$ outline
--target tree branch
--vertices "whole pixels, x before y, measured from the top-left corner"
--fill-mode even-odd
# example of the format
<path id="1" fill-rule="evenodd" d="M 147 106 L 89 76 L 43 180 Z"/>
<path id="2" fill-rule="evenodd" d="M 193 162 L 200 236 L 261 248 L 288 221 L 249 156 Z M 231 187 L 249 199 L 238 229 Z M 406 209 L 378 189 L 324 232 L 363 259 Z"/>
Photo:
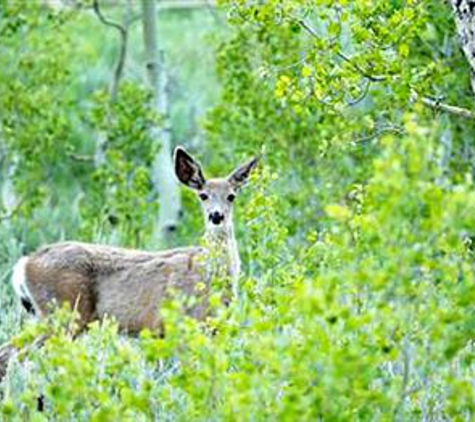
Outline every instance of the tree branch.
<path id="1" fill-rule="evenodd" d="M 368 142 L 384 134 L 385 133 L 392 132 L 398 134 L 404 134 L 405 130 L 401 127 L 393 125 L 389 125 L 385 126 L 382 126 L 378 128 L 372 133 L 353 140 L 352 143 L 356 145 L 359 144 L 363 144 Z"/>
<path id="2" fill-rule="evenodd" d="M 445 112 L 460 117 L 468 119 L 475 119 L 475 112 L 468 109 L 443 103 L 436 99 L 436 100 L 426 97 L 422 97 L 414 93 L 415 96 L 425 105 L 435 110 Z M 372 75 L 365 70 L 342 52 L 338 51 L 336 55 L 343 60 L 351 65 L 357 71 L 370 82 L 381 82 L 387 80 L 389 77 L 382 75 Z M 301 27 L 305 29 L 312 37 L 320 38 L 316 31 L 302 19 L 298 19 L 297 21 Z M 357 104 L 367 93 L 363 93 L 362 98 L 358 98 L 356 102 Z M 356 104 L 354 102 L 350 105 Z M 366 142 L 368 139 L 364 139 Z"/>
<path id="3" fill-rule="evenodd" d="M 432 99 L 428 97 L 422 97 L 418 96 L 417 98 L 426 106 L 435 110 L 444 112 L 460 117 L 468 119 L 475 119 L 475 112 L 468 109 L 457 106 L 447 104 L 443 103 L 437 99 Z"/>
<path id="4" fill-rule="evenodd" d="M 128 39 L 128 26 L 131 21 L 127 21 L 126 27 L 105 17 L 100 8 L 99 0 L 93 0 L 93 9 L 97 17 L 103 24 L 115 28 L 119 32 L 120 38 L 119 56 L 118 56 L 114 71 L 114 76 L 111 82 L 110 89 L 110 97 L 112 103 L 116 100 L 120 83 L 122 78 L 127 53 Z"/>
<path id="5" fill-rule="evenodd" d="M 70 158 L 73 160 L 78 162 L 89 163 L 93 163 L 94 161 L 94 157 L 86 155 L 83 155 L 77 154 L 73 152 L 69 152 L 65 154 Z"/>
<path id="6" fill-rule="evenodd" d="M 366 98 L 369 92 L 370 84 L 371 86 L 371 82 L 369 79 L 365 79 L 366 82 L 359 96 L 355 98 L 350 100 L 348 103 L 349 106 L 354 106 L 358 104 Z"/>
<path id="7" fill-rule="evenodd" d="M 337 54 L 336 55 L 343 60 L 348 63 L 358 72 L 364 77 L 370 81 L 373 82 L 380 82 L 384 81 L 388 79 L 388 77 L 383 75 L 372 75 L 366 71 L 359 65 L 352 60 L 343 53 L 339 51 L 335 53 Z"/>

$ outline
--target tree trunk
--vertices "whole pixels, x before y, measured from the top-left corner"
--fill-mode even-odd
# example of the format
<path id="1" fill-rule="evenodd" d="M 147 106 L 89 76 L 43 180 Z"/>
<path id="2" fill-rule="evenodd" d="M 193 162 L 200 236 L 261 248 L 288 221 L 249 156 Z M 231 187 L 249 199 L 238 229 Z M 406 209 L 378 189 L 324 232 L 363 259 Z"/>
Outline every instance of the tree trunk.
<path id="1" fill-rule="evenodd" d="M 16 166 L 14 160 L 9 159 L 7 148 L 3 140 L 1 123 L 0 125 L 0 210 L 3 209 L 4 215 L 10 215 L 13 211 L 17 203 L 16 195 L 13 184 L 13 177 Z M 3 213 L 0 211 L 0 218 Z"/>
<path id="2" fill-rule="evenodd" d="M 475 1 L 471 0 L 450 0 L 454 11 L 456 26 L 462 49 L 471 68 L 471 84 L 473 93 L 475 94 Z"/>
<path id="3" fill-rule="evenodd" d="M 146 60 L 146 67 L 149 84 L 153 95 L 153 105 L 162 118 L 161 127 L 151 127 L 151 136 L 160 143 L 160 149 L 154 161 L 153 168 L 153 181 L 159 196 L 160 205 L 159 212 L 154 231 L 154 240 L 162 246 L 168 246 L 171 242 L 178 223 L 180 208 L 180 196 L 178 184 L 175 177 L 172 159 L 171 131 L 169 118 L 168 87 L 168 79 L 164 64 L 163 52 L 159 52 L 157 34 L 157 9 L 155 0 L 142 0 L 142 8 L 143 30 Z"/>

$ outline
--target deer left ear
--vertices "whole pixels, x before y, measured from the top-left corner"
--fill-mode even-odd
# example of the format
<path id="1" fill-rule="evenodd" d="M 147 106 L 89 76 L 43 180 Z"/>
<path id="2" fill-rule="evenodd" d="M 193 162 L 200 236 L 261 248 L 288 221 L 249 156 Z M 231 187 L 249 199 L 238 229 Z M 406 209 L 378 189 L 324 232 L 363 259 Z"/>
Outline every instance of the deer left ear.
<path id="1" fill-rule="evenodd" d="M 181 147 L 177 147 L 175 150 L 175 172 L 178 179 L 184 184 L 193 189 L 201 190 L 206 182 L 202 171 L 201 166 L 198 161 L 197 161 L 187 153 L 185 149 Z"/>
<path id="2" fill-rule="evenodd" d="M 253 159 L 239 167 L 231 173 L 228 177 L 228 181 L 237 189 L 238 189 L 245 185 L 248 181 L 249 177 L 252 172 L 257 166 L 260 160 L 261 156 L 257 156 L 253 158 Z"/>

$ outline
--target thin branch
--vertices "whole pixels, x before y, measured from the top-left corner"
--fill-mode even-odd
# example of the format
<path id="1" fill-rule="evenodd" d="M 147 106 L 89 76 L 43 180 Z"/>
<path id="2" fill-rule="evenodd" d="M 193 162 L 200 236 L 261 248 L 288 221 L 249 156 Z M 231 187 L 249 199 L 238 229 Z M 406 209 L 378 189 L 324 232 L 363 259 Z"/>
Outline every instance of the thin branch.
<path id="1" fill-rule="evenodd" d="M 398 134 L 404 134 L 405 132 L 403 128 L 402 127 L 391 125 L 387 125 L 389 126 L 383 126 L 379 128 L 372 133 L 370 134 L 353 140 L 352 143 L 356 145 L 356 144 L 360 144 L 368 142 L 380 136 L 385 133 L 390 133 L 390 132 Z"/>
<path id="2" fill-rule="evenodd" d="M 86 163 L 93 163 L 94 161 L 94 157 L 90 156 L 77 154 L 72 152 L 69 152 L 65 155 L 75 161 Z"/>
<path id="3" fill-rule="evenodd" d="M 457 106 L 451 105 L 444 103 L 437 99 L 432 99 L 428 97 L 420 97 L 416 97 L 426 106 L 435 110 L 444 112 L 460 117 L 468 119 L 475 119 L 475 112 L 468 109 Z"/>
<path id="4" fill-rule="evenodd" d="M 343 60 L 348 63 L 364 77 L 371 81 L 372 82 L 380 82 L 384 81 L 388 79 L 388 77 L 383 75 L 372 75 L 364 70 L 364 69 L 343 53 L 339 51 L 335 53 L 337 54 L 336 55 Z"/>
<path id="5" fill-rule="evenodd" d="M 460 117 L 468 119 L 475 119 L 475 111 L 464 108 L 443 103 L 437 99 L 432 99 L 428 97 L 421 97 L 416 94 L 414 94 L 423 104 L 435 110 L 445 112 Z M 343 60 L 348 63 L 364 77 L 369 81 L 374 82 L 381 82 L 388 79 L 388 76 L 380 75 L 373 75 L 369 73 L 342 52 L 338 51 L 336 55 Z M 316 31 L 302 19 L 298 19 L 297 21 L 301 27 L 305 29 L 310 35 L 316 38 L 321 38 Z M 361 99 L 357 99 L 356 103 L 358 102 L 366 96 L 367 92 L 363 94 Z M 377 132 L 374 137 L 372 134 L 371 139 L 379 135 Z M 364 137 L 363 141 L 366 141 L 370 139 L 365 138 Z M 354 106 L 354 102 L 349 104 Z"/>
<path id="6" fill-rule="evenodd" d="M 296 21 L 311 35 L 316 38 L 320 38 L 318 34 L 315 30 L 315 29 L 308 25 L 303 19 L 300 19 Z"/>
<path id="7" fill-rule="evenodd" d="M 93 9 L 95 13 L 101 22 L 105 25 L 113 27 L 119 31 L 120 33 L 125 34 L 127 31 L 122 25 L 104 16 L 100 8 L 99 1 L 100 0 L 94 0 L 93 3 Z"/>
<path id="8" fill-rule="evenodd" d="M 120 83 L 123 73 L 127 54 L 128 36 L 128 26 L 132 20 L 128 20 L 126 27 L 120 24 L 107 18 L 102 12 L 100 7 L 99 0 L 93 0 L 93 9 L 97 17 L 103 24 L 115 28 L 119 32 L 120 38 L 119 56 L 118 56 L 114 71 L 114 76 L 111 82 L 110 91 L 111 103 L 116 100 Z"/>
<path id="9" fill-rule="evenodd" d="M 368 79 L 366 79 L 366 82 L 362 90 L 361 94 L 357 97 L 349 101 L 348 104 L 350 106 L 354 106 L 358 104 L 366 98 L 369 92 L 370 84 L 371 86 L 371 81 Z"/>

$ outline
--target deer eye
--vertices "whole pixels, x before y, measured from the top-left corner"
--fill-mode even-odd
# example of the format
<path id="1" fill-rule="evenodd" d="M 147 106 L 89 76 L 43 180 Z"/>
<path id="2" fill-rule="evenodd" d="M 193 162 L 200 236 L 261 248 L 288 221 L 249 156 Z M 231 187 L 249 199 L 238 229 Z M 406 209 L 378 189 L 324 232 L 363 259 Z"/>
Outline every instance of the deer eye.
<path id="1" fill-rule="evenodd" d="M 236 196 L 233 194 L 229 194 L 227 197 L 227 199 L 229 202 L 233 202 Z"/>
<path id="2" fill-rule="evenodd" d="M 209 197 L 208 194 L 207 194 L 203 192 L 199 194 L 199 196 L 202 201 L 206 201 Z"/>

